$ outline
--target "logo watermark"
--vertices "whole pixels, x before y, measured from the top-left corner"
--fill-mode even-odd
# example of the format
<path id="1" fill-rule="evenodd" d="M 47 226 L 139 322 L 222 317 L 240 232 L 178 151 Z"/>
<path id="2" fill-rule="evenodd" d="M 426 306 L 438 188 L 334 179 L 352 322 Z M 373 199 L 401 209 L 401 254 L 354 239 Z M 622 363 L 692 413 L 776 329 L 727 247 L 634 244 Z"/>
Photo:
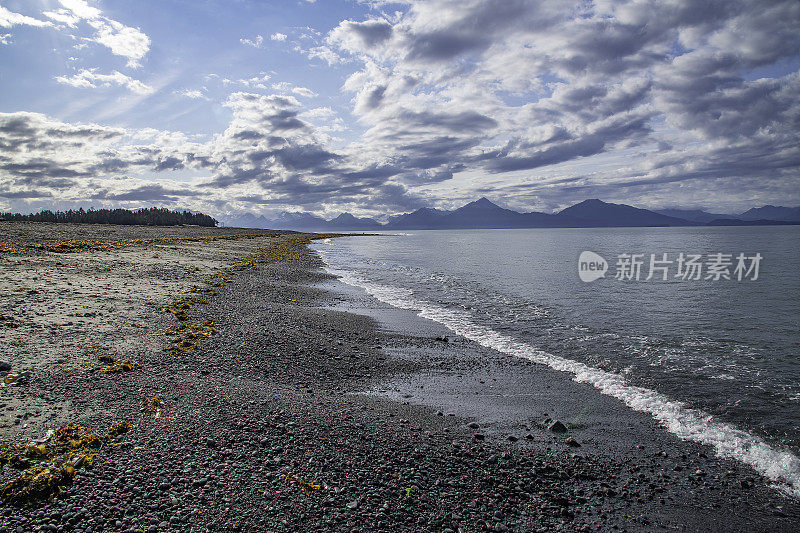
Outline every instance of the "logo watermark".
<path id="1" fill-rule="evenodd" d="M 608 264 L 603 257 L 596 253 L 591 251 L 585 251 L 580 254 L 579 261 L 579 276 L 582 281 L 587 282 L 591 282 L 604 276 L 608 269 Z"/>
<path id="2" fill-rule="evenodd" d="M 671 280 L 692 281 L 703 280 L 718 281 L 722 280 L 753 281 L 758 279 L 763 256 L 759 253 L 748 255 L 744 253 L 726 253 L 694 254 L 682 252 L 676 255 L 663 254 L 632 254 L 624 253 L 616 256 L 614 279 L 624 281 L 666 281 Z M 591 251 L 583 251 L 578 258 L 578 275 L 583 282 L 591 282 L 604 277 L 609 268 L 609 263 L 600 255 Z"/>

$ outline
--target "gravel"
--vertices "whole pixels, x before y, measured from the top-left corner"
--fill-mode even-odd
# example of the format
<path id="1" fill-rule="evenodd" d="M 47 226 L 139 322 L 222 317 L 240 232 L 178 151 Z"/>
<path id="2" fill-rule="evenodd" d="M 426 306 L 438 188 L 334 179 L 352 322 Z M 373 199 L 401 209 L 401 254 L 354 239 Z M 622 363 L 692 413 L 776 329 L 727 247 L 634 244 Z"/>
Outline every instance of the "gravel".
<path id="1" fill-rule="evenodd" d="M 35 376 L 30 393 L 86 401 L 81 423 L 104 429 L 114 420 L 130 420 L 136 427 L 113 447 L 102 450 L 92 468 L 80 470 L 73 483 L 51 501 L 19 507 L 0 505 L 0 531 L 372 531 L 650 531 L 680 529 L 698 531 L 793 531 L 800 517 L 797 503 L 772 491 L 746 470 L 725 471 L 697 455 L 667 457 L 644 450 L 636 463 L 581 452 L 564 442 L 558 450 L 526 439 L 493 438 L 476 432 L 480 425 L 422 407 L 354 392 L 397 375 L 419 370 L 419 363 L 390 357 L 382 347 L 428 342 L 382 332 L 370 318 L 319 308 L 323 293 L 311 285 L 325 278 L 317 258 L 308 254 L 303 259 L 262 265 L 259 269 L 242 271 L 198 312 L 215 322 L 218 334 L 201 342 L 199 350 L 177 355 L 154 350 L 138 353 L 139 368 L 120 375 L 89 374 L 84 383 L 55 372 L 47 381 Z M 159 418 L 139 412 L 140 399 L 159 395 L 165 402 Z M 163 331 L 172 325 L 171 317 L 159 315 L 152 326 Z"/>

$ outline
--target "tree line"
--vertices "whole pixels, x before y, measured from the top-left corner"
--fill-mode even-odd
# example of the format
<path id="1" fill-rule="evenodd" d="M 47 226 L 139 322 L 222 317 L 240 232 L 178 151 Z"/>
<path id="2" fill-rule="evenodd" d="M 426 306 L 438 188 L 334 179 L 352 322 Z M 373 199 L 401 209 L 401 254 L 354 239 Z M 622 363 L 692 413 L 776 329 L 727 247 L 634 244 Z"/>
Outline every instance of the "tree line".
<path id="1" fill-rule="evenodd" d="M 120 209 L 93 209 L 85 210 L 81 208 L 77 210 L 57 211 L 43 210 L 37 213 L 26 215 L 15 213 L 0 213 L 0 218 L 9 221 L 21 221 L 67 223 L 107 224 L 130 225 L 172 226 L 179 225 L 193 225 L 211 227 L 215 227 L 219 221 L 206 214 L 175 210 L 171 211 L 165 208 L 150 207 L 136 210 Z"/>

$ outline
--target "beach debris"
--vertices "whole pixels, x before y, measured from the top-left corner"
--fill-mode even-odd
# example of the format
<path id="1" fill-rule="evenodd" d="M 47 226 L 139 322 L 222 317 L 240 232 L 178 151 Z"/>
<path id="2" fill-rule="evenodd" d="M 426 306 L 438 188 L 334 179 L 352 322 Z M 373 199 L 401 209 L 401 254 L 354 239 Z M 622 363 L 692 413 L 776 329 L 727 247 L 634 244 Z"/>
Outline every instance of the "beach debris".
<path id="1" fill-rule="evenodd" d="M 179 322 L 164 334 L 171 337 L 171 343 L 164 348 L 164 351 L 173 354 L 177 354 L 197 349 L 199 339 L 210 337 L 217 333 L 214 321 L 206 319 L 196 323 Z"/>
<path id="2" fill-rule="evenodd" d="M 19 323 L 14 320 L 16 319 L 12 316 L 0 315 L 0 326 L 11 328 L 15 328 L 19 327 Z"/>
<path id="3" fill-rule="evenodd" d="M 11 246 L 3 244 L 0 244 L 0 253 L 16 254 L 20 254 L 21 252 L 17 249 Z"/>
<path id="4" fill-rule="evenodd" d="M 2 386 L 6 387 L 14 385 L 19 385 L 27 383 L 29 381 L 31 373 L 30 371 L 25 371 L 14 374 L 10 373 L 6 374 L 3 378 Z"/>
<path id="5" fill-rule="evenodd" d="M 214 321 L 193 316 L 190 312 L 196 307 L 208 304 L 207 300 L 194 296 L 186 296 L 167 304 L 149 304 L 159 311 L 172 313 L 178 323 L 165 332 L 166 336 L 171 337 L 171 341 L 163 350 L 169 354 L 176 355 L 198 349 L 200 339 L 209 337 L 217 333 Z M 211 297 L 218 292 L 218 288 L 232 282 L 232 277 L 235 272 L 250 269 L 257 269 L 259 263 L 281 260 L 299 259 L 305 257 L 305 245 L 313 240 L 332 237 L 336 234 L 322 234 L 313 236 L 302 236 L 289 238 L 247 258 L 239 260 L 217 271 L 205 280 L 206 287 L 198 286 L 191 288 L 188 292 Z M 262 233 L 254 236 L 264 236 Z"/>
<path id="6" fill-rule="evenodd" d="M 98 356 L 98 361 L 106 364 L 101 371 L 104 373 L 118 373 L 132 370 L 138 366 L 138 362 L 120 359 L 108 354 Z"/>
<path id="7" fill-rule="evenodd" d="M 164 402 L 162 398 L 158 396 L 142 399 L 142 406 L 140 410 L 142 414 L 148 415 L 152 414 L 156 419 L 160 418 L 161 414 L 161 410 L 164 405 Z"/>
<path id="8" fill-rule="evenodd" d="M 293 476 L 284 476 L 285 481 L 289 483 L 295 483 L 303 489 L 307 496 L 310 496 L 314 490 L 320 490 L 322 485 L 312 482 L 304 481 L 297 478 Z"/>
<path id="9" fill-rule="evenodd" d="M 567 431 L 567 427 L 561 422 L 557 420 L 554 423 L 549 426 L 550 431 L 556 433 L 566 433 Z"/>
<path id="10" fill-rule="evenodd" d="M 39 499 L 52 498 L 71 482 L 79 469 L 91 464 L 95 456 L 102 447 L 110 444 L 115 437 L 130 430 L 132 426 L 125 422 L 115 422 L 106 434 L 98 434 L 88 427 L 76 425 L 68 425 L 55 430 L 50 430 L 41 438 L 26 444 L 0 444 L 0 464 L 23 470 L 17 478 L 0 487 L 0 499 L 17 504 L 26 503 Z"/>
<path id="11" fill-rule="evenodd" d="M 172 313 L 176 320 L 181 321 L 186 321 L 190 319 L 189 310 L 196 306 L 208 304 L 207 300 L 194 297 L 184 297 L 169 304 L 156 306 L 156 309 L 159 311 Z"/>
<path id="12" fill-rule="evenodd" d="M 127 433 L 133 429 L 133 425 L 127 422 L 123 421 L 118 421 L 113 423 L 110 427 L 108 431 L 108 436 L 115 437 Z"/>
<path id="13" fill-rule="evenodd" d="M 580 447 L 581 445 L 579 442 L 572 437 L 569 437 L 565 439 L 565 443 L 572 447 Z"/>

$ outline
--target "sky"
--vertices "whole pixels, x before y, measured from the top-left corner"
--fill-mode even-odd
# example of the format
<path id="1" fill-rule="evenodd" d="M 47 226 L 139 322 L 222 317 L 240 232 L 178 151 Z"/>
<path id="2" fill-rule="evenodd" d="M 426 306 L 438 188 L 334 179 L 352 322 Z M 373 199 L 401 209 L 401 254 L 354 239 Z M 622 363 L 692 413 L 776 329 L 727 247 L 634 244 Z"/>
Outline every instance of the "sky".
<path id="1" fill-rule="evenodd" d="M 41 209 L 161 206 L 202 211 L 220 217 L 305 210 L 328 218 L 342 212 L 380 218 L 422 207 L 453 208 L 483 196 L 514 210 L 552 212 L 591 197 L 651 208 L 693 208 L 733 214 L 764 204 L 800 206 L 800 1 L 624 0 L 437 0 L 390 2 L 374 0 L 0 0 L 0 211 L 32 212 Z"/>

